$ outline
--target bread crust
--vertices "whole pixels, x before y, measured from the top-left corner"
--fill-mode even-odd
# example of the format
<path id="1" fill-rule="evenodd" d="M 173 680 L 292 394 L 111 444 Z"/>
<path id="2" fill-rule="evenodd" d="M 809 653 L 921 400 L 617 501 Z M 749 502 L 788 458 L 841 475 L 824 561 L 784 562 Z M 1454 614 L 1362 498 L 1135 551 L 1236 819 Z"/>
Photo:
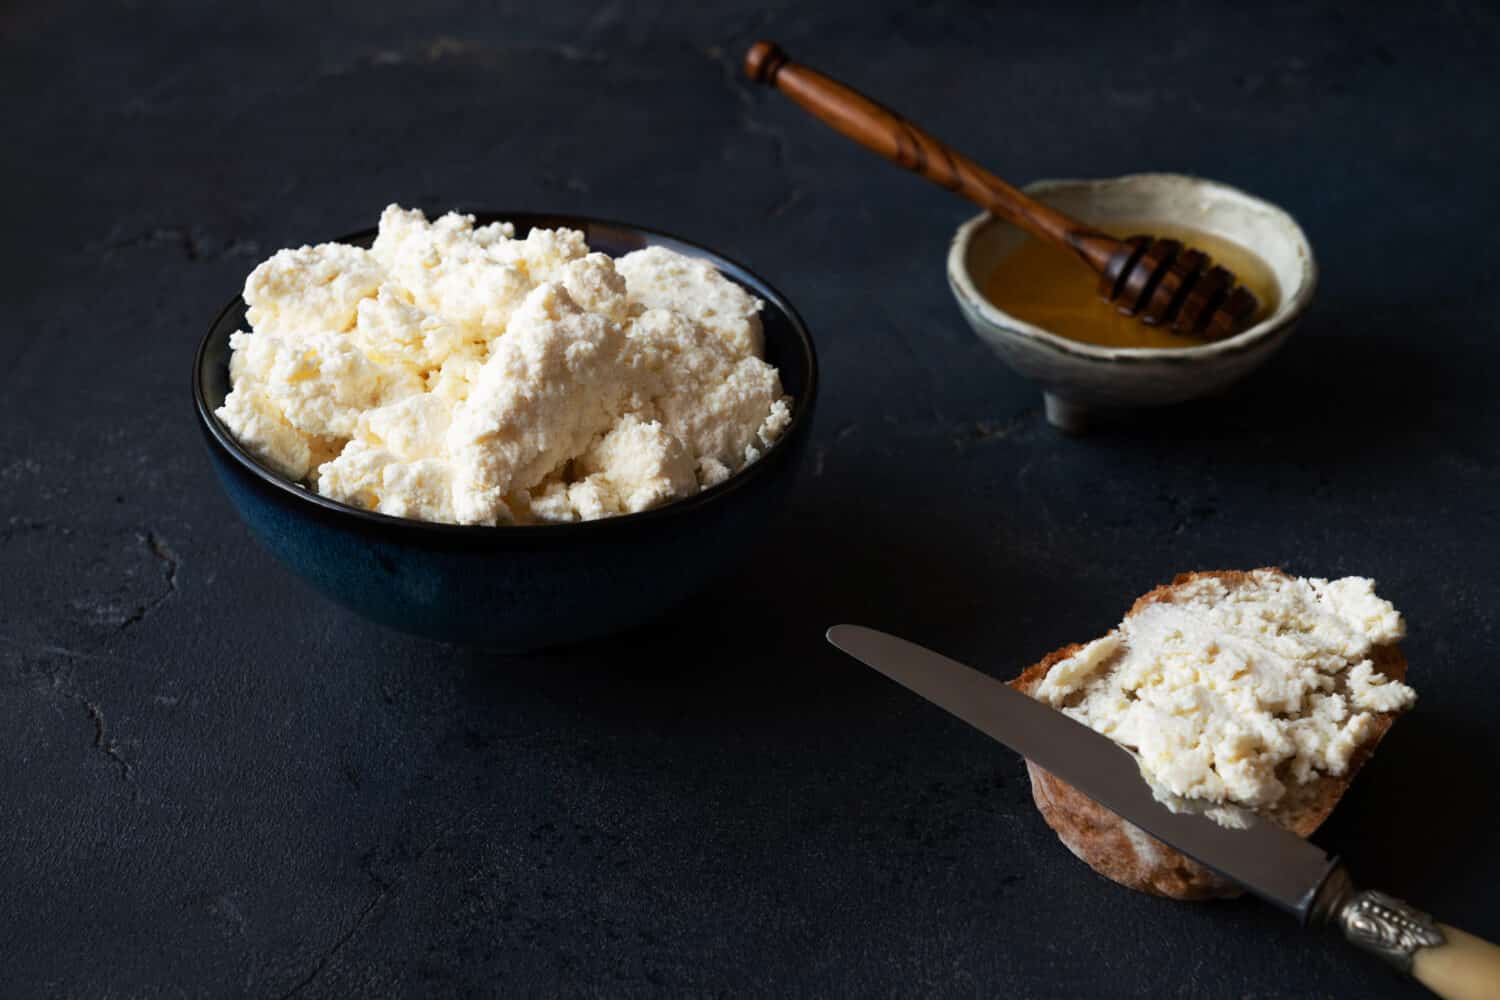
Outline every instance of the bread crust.
<path id="1" fill-rule="evenodd" d="M 1075 788 L 1026 760 L 1034 801 L 1043 818 L 1069 850 L 1100 874 L 1124 886 L 1155 895 L 1184 900 L 1235 897 L 1242 892 L 1235 885 L 1124 820 Z M 1343 776 L 1321 775 L 1305 785 L 1292 786 L 1267 818 L 1305 838 L 1324 822 L 1400 713 L 1378 713 L 1373 737 L 1355 752 Z M 1135 615 L 1151 604 L 1172 599 L 1177 588 L 1200 579 L 1215 577 L 1232 588 L 1244 582 L 1252 572 L 1270 572 L 1287 577 L 1279 568 L 1255 571 L 1203 571 L 1184 574 L 1138 598 L 1126 617 Z M 1075 643 L 1052 652 L 1008 683 L 1029 696 L 1054 665 L 1084 648 Z M 1370 655 L 1376 669 L 1387 677 L 1403 681 L 1407 671 L 1406 661 L 1397 643 L 1374 647 Z"/>

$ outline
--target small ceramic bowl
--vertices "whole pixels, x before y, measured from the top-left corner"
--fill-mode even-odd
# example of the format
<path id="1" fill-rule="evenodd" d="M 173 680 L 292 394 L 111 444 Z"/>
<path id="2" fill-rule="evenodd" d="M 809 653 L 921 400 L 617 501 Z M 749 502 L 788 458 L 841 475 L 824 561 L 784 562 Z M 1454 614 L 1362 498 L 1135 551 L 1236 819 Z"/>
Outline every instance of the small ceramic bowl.
<path id="1" fill-rule="evenodd" d="M 480 222 L 511 220 L 521 235 L 532 228 L 564 226 L 583 231 L 591 247 L 615 256 L 653 244 L 705 259 L 766 302 L 763 317 L 767 360 L 779 368 L 785 391 L 794 397 L 793 418 L 783 437 L 756 462 L 723 483 L 688 498 L 641 513 L 578 523 L 490 527 L 428 523 L 384 515 L 340 504 L 276 474 L 244 450 L 214 413 L 228 392 L 229 335 L 245 326 L 245 304 L 238 296 L 222 310 L 199 347 L 194 364 L 193 389 L 196 411 L 221 483 L 243 520 L 271 552 L 325 595 L 368 618 L 394 628 L 439 639 L 523 651 L 604 636 L 654 618 L 685 599 L 752 550 L 774 522 L 806 447 L 818 392 L 818 368 L 813 343 L 800 317 L 781 294 L 746 268 L 695 244 L 647 229 L 587 218 L 519 213 L 476 213 Z M 369 245 L 374 230 L 340 238 L 340 242 Z"/>
<path id="2" fill-rule="evenodd" d="M 1171 404 L 1220 391 L 1264 362 L 1285 341 L 1310 302 L 1316 285 L 1316 264 L 1306 236 L 1290 215 L 1273 205 L 1231 187 L 1208 180 L 1175 174 L 1138 174 L 1103 180 L 1043 180 L 1026 187 L 1026 194 L 1092 224 L 1169 222 L 1222 236 L 1252 251 L 1268 265 L 1279 287 L 1280 308 L 1250 329 L 1221 342 L 1173 349 L 1113 348 L 1082 343 L 1050 332 L 1008 314 L 984 298 L 978 289 L 1000 261 L 1028 237 L 1015 227 L 986 213 L 972 218 L 957 230 L 946 262 L 950 286 L 968 323 L 1005 363 L 1042 386 L 1048 421 L 1066 431 L 1081 431 L 1099 412 Z"/>

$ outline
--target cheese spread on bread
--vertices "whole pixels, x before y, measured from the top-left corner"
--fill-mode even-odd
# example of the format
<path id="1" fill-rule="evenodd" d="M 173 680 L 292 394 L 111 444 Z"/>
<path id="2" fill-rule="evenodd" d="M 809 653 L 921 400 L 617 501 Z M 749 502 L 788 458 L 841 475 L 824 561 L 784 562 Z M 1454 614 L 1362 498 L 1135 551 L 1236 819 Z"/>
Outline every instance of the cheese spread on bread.
<path id="1" fill-rule="evenodd" d="M 1305 784 L 1320 774 L 1343 775 L 1356 751 L 1374 737 L 1379 714 L 1407 709 L 1417 697 L 1409 686 L 1380 674 L 1370 658 L 1373 648 L 1401 640 L 1406 627 L 1399 612 L 1375 593 L 1373 580 L 1355 577 L 1333 580 L 1291 578 L 1272 571 L 1255 571 L 1233 586 L 1208 575 L 1174 588 L 1169 598 L 1142 604 L 1112 632 L 1052 666 L 1033 694 L 1132 751 L 1158 798 L 1176 810 L 1202 811 L 1228 826 L 1244 823 L 1243 810 L 1258 812 L 1273 808 L 1294 784 Z"/>
<path id="2" fill-rule="evenodd" d="M 396 516 L 470 524 L 580 520 L 644 510 L 713 486 L 755 460 L 786 431 L 792 414 L 776 368 L 762 359 L 761 301 L 707 263 L 661 247 L 642 248 L 616 260 L 588 248 L 583 232 L 536 228 L 519 240 L 510 224 L 475 225 L 474 217 L 451 213 L 435 220 L 392 204 L 385 211 L 371 249 L 333 243 L 280 251 L 253 271 L 244 288 L 250 330 L 232 336 L 231 391 L 217 414 L 245 447 L 276 471 L 338 501 Z"/>

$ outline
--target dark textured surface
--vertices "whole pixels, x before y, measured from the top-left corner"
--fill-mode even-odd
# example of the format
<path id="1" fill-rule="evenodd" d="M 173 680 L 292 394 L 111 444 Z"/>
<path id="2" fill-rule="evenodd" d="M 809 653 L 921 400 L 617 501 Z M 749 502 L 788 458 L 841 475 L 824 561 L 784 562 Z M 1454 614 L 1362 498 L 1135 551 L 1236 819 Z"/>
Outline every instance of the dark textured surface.
<path id="1" fill-rule="evenodd" d="M 1484 936 L 1499 937 L 1494 654 L 1500 602 L 1494 367 L 1500 356 L 1494 269 L 1497 17 L 1483 4 L 1297 5 L 1274 17 L 1253 5 L 1086 16 L 1057 4 L 997 14 L 957 3 L 698 8 L 649 4 L 283 6 L 7 4 L 0 14 L 0 187 L 8 196 L 0 275 L 0 995 L 330 995 L 436 992 L 1231 996 L 1420 995 L 1361 957 L 1324 945 L 1253 902 L 1188 907 L 1138 896 L 1101 881 L 1065 852 L 1030 806 L 1021 762 L 822 645 L 822 628 L 845 618 L 883 626 L 1008 675 L 1056 645 L 1100 633 L 1143 591 L 1181 569 L 1277 563 L 1304 574 L 1368 573 L 1409 614 L 1412 678 L 1423 694 L 1321 836 L 1375 881 Z M 339 611 L 284 573 L 235 520 L 212 478 L 188 405 L 189 357 L 207 323 L 257 260 L 280 246 L 367 226 L 390 199 L 428 208 L 507 206 L 596 213 L 662 226 L 746 260 L 792 297 L 818 336 L 827 378 L 810 466 L 778 535 L 755 560 L 673 619 L 626 638 L 540 658 L 502 659 L 388 633 Z M 1287 350 L 1232 398 L 1072 441 L 1043 426 L 1035 391 L 999 366 L 965 328 L 946 292 L 941 260 L 966 206 L 854 148 L 735 75 L 737 53 L 760 34 L 882 96 L 1014 180 L 1175 168 L 1224 179 L 1290 207 L 1304 222 L 1325 266 L 1316 312 Z"/>

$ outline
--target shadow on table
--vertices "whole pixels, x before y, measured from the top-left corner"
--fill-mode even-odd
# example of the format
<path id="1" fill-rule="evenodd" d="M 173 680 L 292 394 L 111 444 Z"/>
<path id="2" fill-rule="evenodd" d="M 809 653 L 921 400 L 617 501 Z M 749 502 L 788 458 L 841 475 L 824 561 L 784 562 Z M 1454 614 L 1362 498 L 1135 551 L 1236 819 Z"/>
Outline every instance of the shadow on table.
<path id="1" fill-rule="evenodd" d="M 1424 907 L 1472 879 L 1464 859 L 1484 859 L 1489 854 L 1497 808 L 1500 804 L 1492 780 L 1493 761 L 1500 756 L 1500 742 L 1491 730 L 1416 710 L 1400 719 L 1328 821 L 1314 839 L 1346 860 L 1358 885 L 1391 892 Z"/>
<path id="2" fill-rule="evenodd" d="M 740 567 L 658 621 L 617 636 L 518 658 L 462 649 L 476 682 L 493 699 L 539 696 L 567 700 L 580 710 L 614 717 L 700 710 L 740 716 L 805 710 L 819 703 L 843 701 L 862 684 L 876 692 L 878 678 L 827 644 L 823 635 L 832 624 L 851 622 L 897 631 L 923 642 L 961 630 L 995 609 L 997 590 L 1023 608 L 1033 601 L 1064 607 L 1066 602 L 1043 582 L 1009 579 L 1017 570 L 973 536 L 984 528 L 911 517 L 896 509 L 815 509 L 792 504 L 761 549 Z"/>
<path id="3" fill-rule="evenodd" d="M 1322 322 L 1315 316 L 1260 370 L 1216 397 L 1159 410 L 1137 411 L 1099 429 L 1102 436 L 1157 440 L 1183 449 L 1188 456 L 1211 444 L 1216 459 L 1269 465 L 1303 463 L 1336 466 L 1395 452 L 1439 431 L 1449 417 L 1444 403 L 1463 390 L 1451 377 L 1464 364 L 1452 346 L 1437 348 L 1442 332 L 1420 337 L 1378 335 L 1364 333 L 1357 313 Z"/>

